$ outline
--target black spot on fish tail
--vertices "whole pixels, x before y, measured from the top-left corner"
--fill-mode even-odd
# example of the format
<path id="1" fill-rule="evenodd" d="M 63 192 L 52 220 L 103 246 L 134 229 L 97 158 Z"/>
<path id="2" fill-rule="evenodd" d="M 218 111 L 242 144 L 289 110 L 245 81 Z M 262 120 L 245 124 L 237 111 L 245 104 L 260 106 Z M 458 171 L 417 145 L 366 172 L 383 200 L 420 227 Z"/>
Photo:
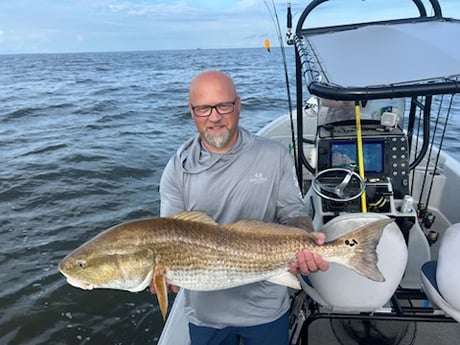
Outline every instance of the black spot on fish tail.
<path id="1" fill-rule="evenodd" d="M 334 241 L 337 245 L 347 247 L 343 250 L 348 252 L 346 266 L 365 277 L 378 282 L 384 282 L 385 278 L 377 266 L 378 260 L 378 256 L 376 250 L 385 227 L 394 220 L 386 218 L 365 225 L 354 231 Z"/>
<path id="2" fill-rule="evenodd" d="M 352 247 L 358 244 L 358 241 L 354 238 L 352 239 L 346 239 L 344 242 L 344 244 L 350 247 Z"/>

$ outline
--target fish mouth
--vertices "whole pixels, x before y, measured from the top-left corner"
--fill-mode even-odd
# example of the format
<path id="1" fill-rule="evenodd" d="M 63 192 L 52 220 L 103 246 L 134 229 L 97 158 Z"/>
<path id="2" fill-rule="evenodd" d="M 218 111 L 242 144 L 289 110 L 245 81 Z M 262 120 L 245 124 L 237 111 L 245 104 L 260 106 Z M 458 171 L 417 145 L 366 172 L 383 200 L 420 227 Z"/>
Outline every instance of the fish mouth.
<path id="1" fill-rule="evenodd" d="M 67 281 L 69 284 L 75 287 L 86 290 L 90 290 L 94 289 L 94 285 L 77 279 L 70 277 L 66 275 Z"/>

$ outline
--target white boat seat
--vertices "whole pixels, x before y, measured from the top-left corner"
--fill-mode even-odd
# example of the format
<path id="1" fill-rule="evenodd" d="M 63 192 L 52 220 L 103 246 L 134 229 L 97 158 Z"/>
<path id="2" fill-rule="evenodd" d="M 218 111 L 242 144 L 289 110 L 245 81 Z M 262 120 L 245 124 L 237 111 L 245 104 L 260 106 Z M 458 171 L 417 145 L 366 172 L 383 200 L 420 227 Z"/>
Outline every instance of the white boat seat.
<path id="1" fill-rule="evenodd" d="M 425 263 L 422 267 L 421 272 L 421 279 L 423 288 L 431 303 L 440 308 L 447 314 L 460 323 L 460 254 L 459 250 L 460 246 L 460 222 L 449 227 L 442 236 L 439 249 L 438 260 Z"/>
<path id="2" fill-rule="evenodd" d="M 426 294 L 432 305 L 441 309 L 448 315 L 460 323 L 460 310 L 456 309 L 444 299 L 439 290 L 437 283 L 436 276 L 437 267 L 438 261 L 431 261 L 426 263 L 422 266 L 421 273 L 421 279 L 423 288 Z"/>
<path id="3" fill-rule="evenodd" d="M 351 313 L 358 312 L 371 312 L 381 309 L 391 298 L 399 284 L 406 268 L 408 253 L 404 238 L 396 223 L 391 223 L 385 228 L 377 249 L 379 259 L 378 266 L 385 278 L 385 282 L 378 282 L 372 281 L 339 264 L 331 263 L 327 271 L 308 275 L 311 285 L 302 282 L 303 289 L 318 303 L 331 311 Z M 375 213 L 355 213 L 338 216 L 326 224 L 321 231 L 325 232 L 327 240 L 335 239 L 364 225 L 387 216 Z"/>

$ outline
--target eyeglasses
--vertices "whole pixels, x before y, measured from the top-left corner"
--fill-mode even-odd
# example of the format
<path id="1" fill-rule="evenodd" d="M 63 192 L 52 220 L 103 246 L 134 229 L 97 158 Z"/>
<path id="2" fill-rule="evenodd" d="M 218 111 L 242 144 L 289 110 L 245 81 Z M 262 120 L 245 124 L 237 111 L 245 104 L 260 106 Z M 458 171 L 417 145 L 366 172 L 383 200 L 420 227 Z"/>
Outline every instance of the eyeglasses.
<path id="1" fill-rule="evenodd" d="M 215 109 L 220 115 L 224 115 L 232 113 L 234 111 L 234 107 L 236 103 L 236 98 L 231 102 L 225 102 L 217 104 L 213 106 L 209 105 L 205 105 L 193 106 L 191 107 L 194 113 L 197 117 L 207 117 L 211 115 L 213 109 Z"/>

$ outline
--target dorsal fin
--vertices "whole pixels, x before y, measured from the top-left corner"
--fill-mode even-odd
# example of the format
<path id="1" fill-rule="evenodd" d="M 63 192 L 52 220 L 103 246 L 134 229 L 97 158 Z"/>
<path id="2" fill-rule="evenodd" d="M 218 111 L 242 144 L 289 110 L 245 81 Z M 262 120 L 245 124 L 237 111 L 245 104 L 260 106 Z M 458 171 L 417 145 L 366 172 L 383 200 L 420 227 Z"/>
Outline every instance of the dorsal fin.
<path id="1" fill-rule="evenodd" d="M 309 233 L 304 230 L 297 228 L 275 223 L 269 223 L 261 221 L 255 220 L 241 220 L 234 223 L 224 225 L 223 228 L 230 231 L 234 231 L 242 233 L 263 234 L 267 234 L 284 236 L 289 235 L 297 235 L 299 234 L 304 235 Z"/>
<path id="2" fill-rule="evenodd" d="M 208 215 L 204 212 L 200 211 L 185 211 L 169 217 L 170 218 L 184 220 L 204 223 L 212 225 L 217 225 L 217 223 Z"/>

